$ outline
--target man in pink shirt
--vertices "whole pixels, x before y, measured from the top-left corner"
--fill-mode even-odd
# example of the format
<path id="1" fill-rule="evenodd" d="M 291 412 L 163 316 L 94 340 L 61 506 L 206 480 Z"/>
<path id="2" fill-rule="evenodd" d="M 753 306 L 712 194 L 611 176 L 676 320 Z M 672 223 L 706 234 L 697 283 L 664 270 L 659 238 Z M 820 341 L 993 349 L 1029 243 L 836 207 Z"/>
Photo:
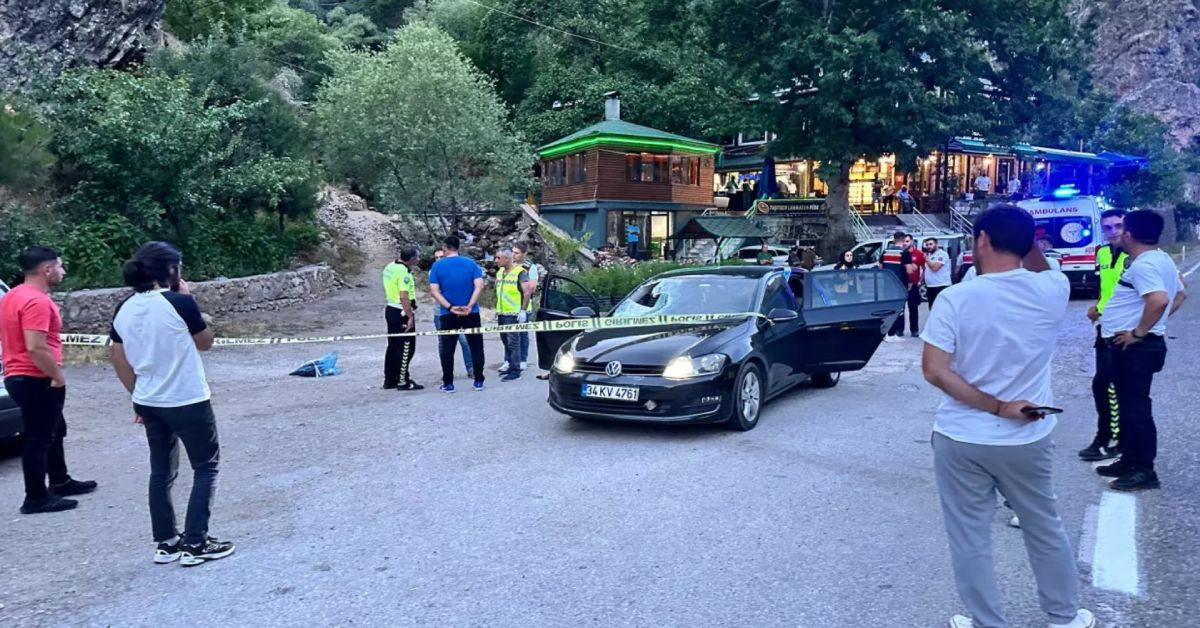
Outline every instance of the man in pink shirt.
<path id="1" fill-rule="evenodd" d="M 95 491 L 97 482 L 73 480 L 68 474 L 63 447 L 66 425 L 63 415 L 66 387 L 62 367 L 61 318 L 58 308 L 49 295 L 50 289 L 60 283 L 65 275 L 61 258 L 55 250 L 44 247 L 31 247 L 19 255 L 18 262 L 25 274 L 24 282 L 8 292 L 0 302 L 0 343 L 3 347 L 3 370 L 5 388 L 22 411 L 23 429 L 22 463 L 26 497 L 20 510 L 24 514 L 62 511 L 76 508 L 77 501 L 65 497 Z M 50 486 L 45 485 L 48 475 Z"/>

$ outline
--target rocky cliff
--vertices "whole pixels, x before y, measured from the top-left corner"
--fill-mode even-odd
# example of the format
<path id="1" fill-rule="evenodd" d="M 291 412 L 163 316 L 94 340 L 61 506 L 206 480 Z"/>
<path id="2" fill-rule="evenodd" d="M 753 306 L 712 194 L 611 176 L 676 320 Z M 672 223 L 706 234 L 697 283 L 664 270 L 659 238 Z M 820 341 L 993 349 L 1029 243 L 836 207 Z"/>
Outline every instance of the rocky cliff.
<path id="1" fill-rule="evenodd" d="M 1138 111 L 1156 116 L 1168 124 L 1179 145 L 1187 145 L 1200 137 L 1200 11 L 1196 0 L 1073 0 L 1072 9 L 1077 19 L 1088 20 L 1095 28 L 1093 71 L 1097 83 L 1118 96 L 1120 100 Z"/>
<path id="2" fill-rule="evenodd" d="M 53 76 L 65 68 L 84 65 L 120 67 L 138 60 L 157 37 L 157 25 L 165 9 L 165 0 L 0 0 L 0 89 L 17 90 L 39 76 Z"/>

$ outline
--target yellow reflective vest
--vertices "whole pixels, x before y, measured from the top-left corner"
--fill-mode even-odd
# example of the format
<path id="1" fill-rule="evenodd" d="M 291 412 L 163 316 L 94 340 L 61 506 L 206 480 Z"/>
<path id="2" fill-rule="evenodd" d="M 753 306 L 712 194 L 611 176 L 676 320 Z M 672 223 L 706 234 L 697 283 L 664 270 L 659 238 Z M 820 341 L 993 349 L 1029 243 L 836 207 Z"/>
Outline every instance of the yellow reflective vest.
<path id="1" fill-rule="evenodd" d="M 497 314 L 506 315 L 517 315 L 521 310 L 522 293 L 520 285 L 520 276 L 523 270 L 520 266 L 513 265 L 507 271 L 502 268 L 498 269 L 496 277 Z"/>
<path id="2" fill-rule="evenodd" d="M 1096 260 L 1099 277 L 1099 298 L 1096 305 L 1097 310 L 1102 313 L 1107 302 L 1112 297 L 1118 282 L 1128 260 L 1128 254 L 1122 250 L 1114 260 L 1113 254 L 1115 247 L 1111 245 L 1105 245 L 1096 251 Z"/>

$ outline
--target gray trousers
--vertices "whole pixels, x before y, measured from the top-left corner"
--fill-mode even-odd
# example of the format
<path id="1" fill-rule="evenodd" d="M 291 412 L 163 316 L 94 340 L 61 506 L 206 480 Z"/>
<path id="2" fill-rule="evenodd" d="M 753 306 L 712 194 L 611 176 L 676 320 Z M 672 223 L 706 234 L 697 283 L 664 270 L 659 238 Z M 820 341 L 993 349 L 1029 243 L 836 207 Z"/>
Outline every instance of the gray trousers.
<path id="1" fill-rule="evenodd" d="M 957 590 L 977 628 L 1005 628 L 1001 596 L 994 573 L 991 548 L 991 534 L 997 507 L 997 490 L 1010 502 L 1011 508 L 1019 517 L 1029 560 L 1038 585 L 1040 608 L 1049 615 L 1050 623 L 1068 623 L 1075 618 L 1078 608 L 1079 577 L 1070 541 L 1057 511 L 1051 476 L 1054 446 L 1050 436 L 1024 446 L 991 446 L 959 442 L 935 432 L 932 438 L 935 471 Z"/>

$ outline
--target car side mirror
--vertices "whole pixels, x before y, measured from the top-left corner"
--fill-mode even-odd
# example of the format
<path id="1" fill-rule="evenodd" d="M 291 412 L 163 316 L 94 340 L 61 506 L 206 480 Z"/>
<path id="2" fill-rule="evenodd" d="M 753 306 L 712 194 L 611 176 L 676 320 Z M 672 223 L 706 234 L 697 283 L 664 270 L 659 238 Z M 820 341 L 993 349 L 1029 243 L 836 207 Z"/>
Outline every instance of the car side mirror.
<path id="1" fill-rule="evenodd" d="M 597 313 L 591 307 L 581 306 L 571 310 L 570 315 L 574 318 L 592 318 L 597 317 Z"/>
<path id="2" fill-rule="evenodd" d="M 799 318 L 799 314 L 794 310 L 782 308 L 774 308 L 768 314 L 767 319 L 772 323 L 780 323 L 795 320 Z"/>

